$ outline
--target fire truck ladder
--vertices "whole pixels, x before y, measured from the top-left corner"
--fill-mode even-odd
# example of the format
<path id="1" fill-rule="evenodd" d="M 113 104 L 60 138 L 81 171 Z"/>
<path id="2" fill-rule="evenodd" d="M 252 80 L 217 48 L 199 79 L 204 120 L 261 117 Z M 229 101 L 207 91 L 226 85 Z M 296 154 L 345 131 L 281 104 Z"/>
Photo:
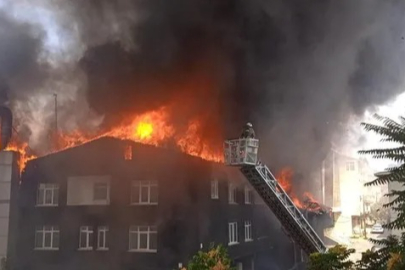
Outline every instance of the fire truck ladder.
<path id="1" fill-rule="evenodd" d="M 224 146 L 225 154 L 225 164 L 233 166 L 238 166 L 243 174 L 278 219 L 289 235 L 308 255 L 315 252 L 323 253 L 327 251 L 323 242 L 281 186 L 266 165 L 257 162 L 258 139 L 237 139 L 226 141 Z"/>

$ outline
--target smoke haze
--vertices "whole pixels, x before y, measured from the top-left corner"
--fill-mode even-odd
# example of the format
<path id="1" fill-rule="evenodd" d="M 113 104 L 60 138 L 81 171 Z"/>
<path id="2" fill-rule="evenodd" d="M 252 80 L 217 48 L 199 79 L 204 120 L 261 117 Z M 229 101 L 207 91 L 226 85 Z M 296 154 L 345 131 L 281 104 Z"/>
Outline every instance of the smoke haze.
<path id="1" fill-rule="evenodd" d="M 402 92 L 405 57 L 404 44 L 405 2 L 394 0 L 379 1 L 287 0 L 223 0 L 151 0 L 145 1 L 115 0 L 95 0 L 53 1 L 41 0 L 32 8 L 22 1 L 3 2 L 3 11 L 0 15 L 0 77 L 9 88 L 8 95 L 21 132 L 29 139 L 32 147 L 44 145 L 41 141 L 53 125 L 53 93 L 58 93 L 60 129 L 69 130 L 79 127 L 91 129 L 107 127 L 122 120 L 126 115 L 156 109 L 163 105 L 172 105 L 174 117 L 179 123 L 197 117 L 203 118 L 203 127 L 211 137 L 214 145 L 220 145 L 222 138 L 237 136 L 244 122 L 252 121 L 261 141 L 261 156 L 275 169 L 288 164 L 305 174 L 317 167 L 330 146 L 331 140 L 337 140 L 351 114 L 361 115 L 366 109 L 386 102 Z M 29 18 L 15 14 L 31 8 L 35 11 Z"/>

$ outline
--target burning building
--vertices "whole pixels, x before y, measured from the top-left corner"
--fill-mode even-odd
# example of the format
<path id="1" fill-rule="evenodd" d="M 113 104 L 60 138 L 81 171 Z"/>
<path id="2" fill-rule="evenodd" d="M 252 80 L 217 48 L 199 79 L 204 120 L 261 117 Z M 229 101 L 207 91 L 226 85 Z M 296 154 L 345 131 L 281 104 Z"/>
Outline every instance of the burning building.
<path id="1" fill-rule="evenodd" d="M 8 149 L 17 148 L 20 152 L 18 163 L 22 172 L 21 185 L 19 192 L 18 216 L 12 224 L 18 234 L 15 248 L 9 252 L 9 263 L 13 269 L 49 269 L 53 267 L 71 269 L 83 266 L 89 269 L 108 268 L 135 269 L 132 265 L 139 264 L 139 269 L 167 269 L 182 265 L 198 250 L 213 242 L 228 245 L 231 256 L 239 267 L 248 269 L 287 268 L 304 261 L 305 257 L 300 249 L 283 234 L 280 224 L 261 201 L 253 198 L 258 196 L 238 171 L 225 167 L 219 162 L 222 158 L 220 152 L 212 150 L 198 134 L 199 121 L 189 122 L 186 132 L 178 132 L 168 119 L 168 111 L 162 109 L 135 116 L 131 120 L 96 135 L 79 132 L 68 134 L 57 134 L 53 152 L 39 158 L 28 154 L 29 146 L 13 144 Z M 305 193 L 306 200 L 297 197 L 292 188 L 291 169 L 280 171 L 280 183 L 315 227 L 319 235 L 323 234 L 329 210 L 317 202 L 310 193 Z M 111 255 L 108 260 L 103 259 L 105 251 Z M 284 253 L 291 254 L 291 258 L 285 258 Z M 178 152 L 167 148 L 177 148 Z"/>
<path id="2" fill-rule="evenodd" d="M 10 262 L 13 269 L 174 269 L 185 264 L 200 248 L 206 248 L 212 243 L 221 243 L 227 246 L 231 257 L 240 269 L 289 269 L 304 258 L 298 249 L 282 231 L 279 223 L 238 171 L 219 164 L 207 161 L 178 152 L 109 137 L 104 137 L 85 144 L 29 161 L 22 176 L 19 194 L 19 206 L 17 228 L 16 255 L 19 259 Z"/>

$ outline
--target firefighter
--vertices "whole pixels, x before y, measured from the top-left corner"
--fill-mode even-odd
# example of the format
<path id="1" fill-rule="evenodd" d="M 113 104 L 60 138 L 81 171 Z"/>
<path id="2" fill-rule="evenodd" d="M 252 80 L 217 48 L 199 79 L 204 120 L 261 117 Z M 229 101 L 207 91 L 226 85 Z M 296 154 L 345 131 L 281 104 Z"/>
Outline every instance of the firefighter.
<path id="1" fill-rule="evenodd" d="M 254 132 L 252 124 L 249 121 L 245 126 L 241 136 L 240 138 L 253 138 L 251 139 L 255 138 L 255 132 Z"/>

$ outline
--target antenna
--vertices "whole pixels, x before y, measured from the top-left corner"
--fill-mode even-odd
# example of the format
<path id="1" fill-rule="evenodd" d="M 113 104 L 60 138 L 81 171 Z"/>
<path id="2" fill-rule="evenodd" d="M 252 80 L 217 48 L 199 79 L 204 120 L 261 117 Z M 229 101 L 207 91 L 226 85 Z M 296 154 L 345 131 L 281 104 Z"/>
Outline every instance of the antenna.
<path id="1" fill-rule="evenodd" d="M 58 132 L 58 113 L 57 108 L 58 110 L 57 101 L 57 95 L 56 93 L 52 94 L 54 95 L 55 111 L 55 134 L 59 133 Z"/>

